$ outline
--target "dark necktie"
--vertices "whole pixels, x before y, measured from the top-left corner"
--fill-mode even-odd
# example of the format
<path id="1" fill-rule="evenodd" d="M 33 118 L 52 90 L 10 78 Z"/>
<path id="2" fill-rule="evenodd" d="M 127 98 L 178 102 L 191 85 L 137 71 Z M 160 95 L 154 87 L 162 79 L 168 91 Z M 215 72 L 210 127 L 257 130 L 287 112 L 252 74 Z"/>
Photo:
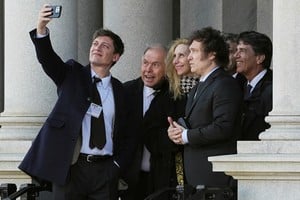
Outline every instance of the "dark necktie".
<path id="1" fill-rule="evenodd" d="M 248 99 L 251 95 L 251 91 L 252 87 L 250 84 L 247 84 L 247 87 L 245 92 L 244 99 Z"/>
<path id="2" fill-rule="evenodd" d="M 198 94 L 199 96 L 199 93 L 204 84 L 204 82 L 203 81 L 199 81 L 197 85 L 195 86 L 197 87 L 196 90 L 195 95 L 194 93 L 193 101 L 196 100 L 197 96 Z"/>
<path id="3" fill-rule="evenodd" d="M 98 149 L 102 149 L 104 146 L 106 142 L 106 137 L 104 120 L 103 113 L 103 108 L 102 110 L 99 117 L 98 118 L 91 116 L 91 133 L 89 145 L 91 149 L 92 148 L 97 147 Z M 97 87 L 97 83 L 101 81 L 102 80 L 94 76 L 93 78 L 92 93 L 92 99 L 93 103 L 98 104 L 96 105 L 102 106 L 101 98 L 99 93 L 98 92 Z"/>

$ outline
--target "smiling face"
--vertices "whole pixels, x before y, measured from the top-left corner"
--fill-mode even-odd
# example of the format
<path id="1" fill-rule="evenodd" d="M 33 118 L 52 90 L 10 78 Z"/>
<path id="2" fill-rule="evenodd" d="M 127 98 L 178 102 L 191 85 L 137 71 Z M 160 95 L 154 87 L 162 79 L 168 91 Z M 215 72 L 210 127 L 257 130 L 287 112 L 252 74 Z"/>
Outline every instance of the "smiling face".
<path id="1" fill-rule="evenodd" d="M 214 59 L 215 59 L 214 53 L 205 53 L 203 49 L 202 42 L 199 42 L 194 40 L 191 44 L 189 48 L 190 49 L 190 53 L 188 57 L 189 63 L 191 67 L 191 72 L 192 72 L 200 76 L 204 76 L 209 73 L 211 69 L 216 66 Z"/>
<path id="2" fill-rule="evenodd" d="M 179 44 L 175 49 L 174 53 L 173 64 L 177 73 L 177 75 L 181 76 L 186 75 L 190 73 L 190 66 L 188 60 L 188 56 L 190 51 L 189 50 L 189 46 L 185 44 Z"/>
<path id="3" fill-rule="evenodd" d="M 96 67 L 101 66 L 107 68 L 107 67 L 110 68 L 113 62 L 116 62 L 119 58 L 120 57 L 119 54 L 115 54 L 114 51 L 113 41 L 110 37 L 106 36 L 100 36 L 94 39 L 90 48 L 89 60 L 92 67 Z"/>
<path id="4" fill-rule="evenodd" d="M 142 59 L 141 73 L 141 77 L 144 83 L 144 85 L 153 88 L 163 80 L 165 75 L 165 62 L 166 52 L 160 48 L 152 48 L 147 50 Z"/>
<path id="5" fill-rule="evenodd" d="M 239 73 L 243 74 L 248 80 L 250 80 L 263 69 L 262 65 L 261 64 L 264 58 L 264 55 L 256 55 L 251 45 L 245 44 L 244 42 L 240 41 L 237 47 L 237 51 L 234 56 L 236 59 L 236 63 L 237 67 L 236 71 Z"/>

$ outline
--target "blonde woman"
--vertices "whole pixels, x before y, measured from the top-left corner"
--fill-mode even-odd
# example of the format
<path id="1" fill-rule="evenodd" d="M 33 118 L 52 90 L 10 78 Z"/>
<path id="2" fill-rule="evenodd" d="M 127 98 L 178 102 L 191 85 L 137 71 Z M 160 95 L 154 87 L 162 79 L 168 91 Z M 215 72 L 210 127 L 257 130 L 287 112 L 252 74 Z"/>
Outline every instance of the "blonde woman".
<path id="1" fill-rule="evenodd" d="M 193 74 L 190 70 L 190 66 L 187 58 L 189 54 L 189 44 L 187 39 L 183 38 L 180 38 L 173 41 L 169 49 L 166 62 L 166 74 L 168 78 L 170 91 L 174 94 L 174 98 L 176 99 L 181 98 L 183 94 L 187 94 L 198 82 L 199 78 Z"/>
<path id="2" fill-rule="evenodd" d="M 175 100 L 180 99 L 185 99 L 190 90 L 199 82 L 199 78 L 191 72 L 189 63 L 188 58 L 189 53 L 190 53 L 188 40 L 184 38 L 180 38 L 173 41 L 170 47 L 167 55 L 166 66 L 166 74 L 169 81 L 169 87 L 170 93 L 172 93 Z M 180 146 L 178 151 L 175 155 L 175 159 L 176 171 L 177 181 L 179 185 L 184 185 L 183 161 L 182 153 L 184 149 Z"/>

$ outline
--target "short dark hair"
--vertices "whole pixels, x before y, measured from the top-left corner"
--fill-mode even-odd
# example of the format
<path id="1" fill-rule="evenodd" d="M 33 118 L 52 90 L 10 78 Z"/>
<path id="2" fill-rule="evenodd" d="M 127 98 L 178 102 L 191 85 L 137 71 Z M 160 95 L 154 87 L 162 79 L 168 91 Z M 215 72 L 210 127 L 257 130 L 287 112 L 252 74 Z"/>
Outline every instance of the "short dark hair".
<path id="1" fill-rule="evenodd" d="M 240 33 L 238 37 L 238 42 L 242 42 L 248 45 L 251 45 L 256 55 L 265 55 L 265 59 L 262 64 L 265 69 L 266 69 L 270 68 L 272 57 L 272 42 L 270 38 L 266 35 L 265 34 L 254 31 L 247 31 Z"/>
<path id="2" fill-rule="evenodd" d="M 229 51 L 227 45 L 222 36 L 220 31 L 216 30 L 211 27 L 205 27 L 200 30 L 194 31 L 189 38 L 189 44 L 191 44 L 194 40 L 198 42 L 201 42 L 203 46 L 203 51 L 208 54 L 208 53 L 215 52 L 216 62 L 217 66 L 223 67 L 227 66 L 229 62 Z"/>
<path id="3" fill-rule="evenodd" d="M 101 28 L 97 30 L 96 30 L 93 35 L 93 40 L 100 36 L 106 36 L 110 37 L 113 41 L 114 49 L 114 53 L 118 53 L 121 56 L 124 52 L 124 44 L 120 37 L 116 34 L 110 30 L 109 29 L 105 29 Z"/>
<path id="4" fill-rule="evenodd" d="M 222 35 L 224 40 L 225 40 L 226 43 L 227 41 L 237 43 L 238 34 L 232 33 L 223 33 Z"/>

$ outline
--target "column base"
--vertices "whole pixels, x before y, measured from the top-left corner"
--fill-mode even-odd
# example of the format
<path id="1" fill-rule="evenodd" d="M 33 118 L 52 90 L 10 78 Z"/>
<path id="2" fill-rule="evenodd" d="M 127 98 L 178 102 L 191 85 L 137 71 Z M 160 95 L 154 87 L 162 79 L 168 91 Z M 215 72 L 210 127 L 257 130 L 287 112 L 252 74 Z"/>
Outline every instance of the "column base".
<path id="1" fill-rule="evenodd" d="M 16 184 L 19 189 L 20 184 L 27 183 L 31 183 L 31 178 L 27 175 L 19 170 L 18 167 L 20 163 L 23 159 L 26 153 L 30 147 L 33 140 L 37 134 L 42 124 L 45 120 L 45 117 L 12 117 L 0 116 L 0 123 L 1 126 L 0 131 L 0 183 L 12 183 Z"/>
<path id="2" fill-rule="evenodd" d="M 209 157 L 209 161 L 213 163 L 213 171 L 225 172 L 227 174 L 238 180 L 238 200 L 260 200 L 265 199 L 280 200 L 284 199 L 295 200 L 299 198 L 300 194 L 300 154 L 278 154 L 256 153 L 238 153 L 240 154 L 221 156 Z"/>
<path id="3" fill-rule="evenodd" d="M 266 130 L 267 131 L 263 132 L 259 135 L 259 139 L 262 140 L 279 140 L 281 141 L 286 140 L 290 140 L 294 141 L 296 140 L 300 140 L 300 116 L 290 115 L 289 116 L 285 115 L 269 115 L 271 116 L 266 117 L 266 121 L 270 123 L 271 124 L 271 128 Z"/>
<path id="4" fill-rule="evenodd" d="M 300 116 L 271 116 L 266 119 L 271 124 L 271 128 L 260 134 L 259 138 L 262 141 L 238 141 L 237 146 L 237 154 L 211 157 L 208 160 L 213 163 L 213 171 L 224 172 L 229 175 L 238 180 L 238 200 L 258 200 L 265 199 L 280 200 L 285 199 L 294 200 L 299 199 L 300 193 Z"/>

